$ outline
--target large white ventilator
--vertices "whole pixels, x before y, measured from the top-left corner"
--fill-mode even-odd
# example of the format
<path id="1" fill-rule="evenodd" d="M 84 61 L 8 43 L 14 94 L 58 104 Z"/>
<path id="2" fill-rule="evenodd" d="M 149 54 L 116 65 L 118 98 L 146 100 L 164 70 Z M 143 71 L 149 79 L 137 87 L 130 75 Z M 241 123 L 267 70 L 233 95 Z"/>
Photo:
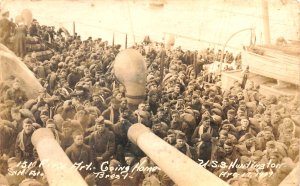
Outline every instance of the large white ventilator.
<path id="1" fill-rule="evenodd" d="M 144 60 L 142 55 L 137 51 L 133 49 L 127 49 L 122 51 L 116 56 L 113 67 L 114 73 L 118 80 L 125 86 L 126 90 L 126 97 L 130 107 L 135 107 L 141 102 L 145 99 L 145 94 L 146 94 L 145 90 L 147 71 L 146 64 Z"/>
<path id="2" fill-rule="evenodd" d="M 25 92 L 27 97 L 30 98 L 36 98 L 40 95 L 39 94 L 43 89 L 42 85 L 39 82 L 32 71 L 11 51 L 6 47 L 4 45 L 0 44 L 0 84 L 5 82 L 6 81 L 11 81 L 12 77 L 18 80 L 22 86 L 22 88 Z"/>
<path id="3" fill-rule="evenodd" d="M 48 182 L 50 186 L 65 186 L 69 185 L 76 186 L 87 186 L 87 185 L 79 173 L 76 168 L 72 163 L 63 150 L 54 138 L 54 136 L 50 129 L 44 128 L 40 128 L 33 133 L 31 140 L 33 144 L 37 151 L 39 158 L 41 162 L 40 165 L 42 166 L 47 178 Z"/>

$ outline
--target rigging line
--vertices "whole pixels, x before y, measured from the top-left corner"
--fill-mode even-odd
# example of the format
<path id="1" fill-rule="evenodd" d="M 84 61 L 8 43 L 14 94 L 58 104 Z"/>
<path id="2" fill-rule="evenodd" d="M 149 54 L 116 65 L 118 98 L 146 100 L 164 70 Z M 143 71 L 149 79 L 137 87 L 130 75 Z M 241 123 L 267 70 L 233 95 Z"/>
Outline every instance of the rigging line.
<path id="1" fill-rule="evenodd" d="M 291 9 L 291 7 L 286 5 L 284 8 L 286 18 L 288 19 L 291 24 L 292 22 L 292 25 L 295 25 L 295 31 L 291 34 L 295 34 L 297 37 L 297 30 L 296 26 L 297 28 L 297 23 L 300 24 L 296 21 L 297 19 L 299 22 L 299 18 L 296 16 L 299 16 L 300 18 L 300 15 L 295 14 L 297 15 L 295 15 L 294 11 L 292 11 L 289 9 Z M 296 19 L 291 19 L 295 17 L 296 17 Z M 289 26 L 291 25 L 290 23 Z M 289 10 L 290 10 L 289 12 L 288 10 Z M 300 27 L 299 25 L 298 26 Z"/>
<path id="2" fill-rule="evenodd" d="M 1 0 L 0 1 L 0 10 L 3 8 L 4 9 L 8 1 L 6 0 L 1 1 Z"/>
<path id="3" fill-rule="evenodd" d="M 225 21 L 226 19 L 225 24 L 226 22 L 225 27 L 225 28 L 226 29 L 222 29 L 221 36 L 220 38 L 219 36 L 219 42 L 218 40 L 219 44 L 221 39 L 222 41 L 222 37 L 224 40 L 226 36 L 227 39 L 228 36 L 226 35 L 229 31 L 228 27 L 229 27 L 230 24 L 232 19 L 230 18 L 232 18 L 234 14 L 232 13 L 233 5 L 229 4 L 228 7 L 229 5 L 229 12 L 228 10 L 227 14 L 224 14 L 227 16 L 224 16 Z M 224 36 L 224 31 L 225 30 L 225 34 Z M 225 41 L 220 42 L 222 43 Z"/>
<path id="4" fill-rule="evenodd" d="M 261 20 L 260 18 L 256 17 L 255 18 L 254 24 L 253 22 L 251 26 L 254 28 L 251 32 L 254 32 L 252 33 L 251 34 L 251 38 L 254 34 L 255 38 L 255 42 L 254 44 L 258 43 L 258 39 L 260 39 L 260 43 L 262 43 L 262 37 L 258 38 L 256 36 L 257 34 L 255 28 L 257 27 L 254 25 L 258 25 L 258 22 L 262 21 Z M 260 15 L 260 6 L 258 2 L 258 0 L 255 0 L 254 3 L 255 8 L 253 12 L 254 14 L 259 15 Z M 252 41 L 252 38 L 251 39 Z"/>
<path id="5" fill-rule="evenodd" d="M 206 14 L 207 16 L 207 11 L 204 11 L 204 8 L 202 8 L 201 12 L 200 16 L 201 14 L 201 20 L 199 21 L 201 21 L 199 25 L 199 35 L 200 39 L 203 32 L 202 31 L 202 29 L 204 25 L 204 19 L 202 18 L 207 17 Z M 207 5 L 209 1 L 203 1 L 206 3 L 202 6 L 205 7 L 210 7 Z"/>
<path id="6" fill-rule="evenodd" d="M 250 17 L 255 17 L 261 19 L 261 15 L 257 14 L 259 15 L 252 15 L 238 12 L 232 11 L 232 13 L 245 16 Z M 289 25 L 287 24 L 286 24 L 276 21 L 276 19 L 271 19 L 269 20 L 275 23 L 275 24 L 282 25 Z M 226 12 L 225 10 L 214 8 L 210 8 L 213 10 L 219 12 L 225 11 Z"/>
<path id="7" fill-rule="evenodd" d="M 221 33 L 223 33 L 223 29 L 227 27 L 227 24 L 225 24 L 225 21 L 228 21 L 228 16 L 226 14 L 228 11 L 222 11 L 221 15 L 220 24 L 221 22 L 220 26 L 221 30 L 217 30 L 220 31 L 215 35 L 218 35 L 214 38 L 217 39 L 217 43 L 220 43 L 221 38 L 223 34 Z M 227 9 L 228 5 L 224 4 L 223 4 L 222 8 L 223 10 Z M 227 18 L 225 17 L 227 16 Z"/>
<path id="8" fill-rule="evenodd" d="M 177 34 L 168 32 L 164 32 L 164 34 L 172 35 L 183 38 L 196 41 L 204 43 L 208 43 L 209 45 L 213 45 L 222 46 L 223 48 L 224 44 L 222 43 L 213 42 L 201 39 L 195 38 L 188 36 Z M 229 45 L 226 47 L 233 49 L 240 49 L 240 48 L 233 46 L 229 46 Z"/>
<path id="9" fill-rule="evenodd" d="M 135 38 L 135 36 L 133 28 L 133 24 L 131 14 L 129 3 L 129 1 L 128 0 L 126 1 L 127 5 L 128 15 L 130 23 L 131 30 L 133 38 L 134 43 L 136 43 Z"/>
<path id="10" fill-rule="evenodd" d="M 254 3 L 255 8 L 253 12 L 254 14 L 255 15 L 260 15 L 260 5 L 259 5 L 257 0 L 255 0 Z M 255 21 L 255 25 L 256 23 L 256 22 L 260 20 L 260 18 L 256 17 L 254 18 L 256 18 Z"/>
<path id="11" fill-rule="evenodd" d="M 210 42 L 215 45 L 214 43 L 218 42 L 216 40 L 216 39 L 219 33 L 219 32 L 216 31 L 218 29 L 214 29 L 214 26 L 212 29 L 216 30 L 215 31 L 215 32 L 212 33 L 213 37 L 214 38 L 209 39 L 213 41 L 214 42 Z M 218 25 L 218 22 L 215 24 L 213 25 Z M 218 20 L 220 21 L 223 19 Z M 222 16 L 221 16 L 222 18 L 224 17 Z M 220 28 L 222 28 L 221 25 Z M 215 48 L 215 47 L 216 46 L 212 47 Z"/>
<path id="12" fill-rule="evenodd" d="M 102 30 L 107 30 L 122 34 L 126 34 L 126 32 L 119 31 L 114 29 L 105 27 L 92 25 L 81 22 L 79 22 L 77 21 L 76 23 L 86 26 L 90 27 L 104 29 Z"/>

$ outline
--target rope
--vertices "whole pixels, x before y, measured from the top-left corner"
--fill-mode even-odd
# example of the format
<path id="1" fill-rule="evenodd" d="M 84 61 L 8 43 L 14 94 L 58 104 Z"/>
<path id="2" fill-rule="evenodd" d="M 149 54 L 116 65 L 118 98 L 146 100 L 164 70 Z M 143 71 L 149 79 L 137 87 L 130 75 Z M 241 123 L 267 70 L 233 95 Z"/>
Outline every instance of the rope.
<path id="1" fill-rule="evenodd" d="M 234 11 L 231 12 L 238 15 L 240 15 L 248 17 L 255 17 L 261 19 L 261 17 L 259 14 L 258 16 L 250 14 L 242 13 Z M 276 19 L 271 19 L 269 20 L 273 22 L 272 23 L 279 25 L 286 26 L 290 24 L 285 24 L 281 22 L 276 21 Z M 227 13 L 227 10 L 214 8 L 210 8 L 213 10 L 217 12 L 222 12 L 226 11 Z M 257 8 L 260 7 L 259 5 Z"/>
<path id="2" fill-rule="evenodd" d="M 114 29 L 105 27 L 92 25 L 81 22 L 75 22 L 76 24 L 79 23 L 80 24 L 88 27 L 99 28 L 101 29 L 110 31 L 122 34 L 128 34 L 125 32 L 119 31 Z"/>
<path id="3" fill-rule="evenodd" d="M 163 32 L 166 34 L 173 35 L 177 37 L 181 37 L 182 38 L 196 41 L 211 44 L 209 45 L 219 46 L 223 46 L 224 44 L 222 43 L 212 42 L 205 40 L 191 37 L 178 34 L 176 34 L 168 32 Z M 240 49 L 240 48 L 232 46 L 227 45 L 229 46 L 226 47 L 233 49 Z"/>

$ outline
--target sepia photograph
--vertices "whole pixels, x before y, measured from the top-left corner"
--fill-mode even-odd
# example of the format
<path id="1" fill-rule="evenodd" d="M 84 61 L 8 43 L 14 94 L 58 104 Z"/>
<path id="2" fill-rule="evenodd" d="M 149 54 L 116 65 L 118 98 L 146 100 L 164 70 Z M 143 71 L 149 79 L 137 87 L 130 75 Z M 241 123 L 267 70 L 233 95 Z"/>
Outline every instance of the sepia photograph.
<path id="1" fill-rule="evenodd" d="M 299 150 L 300 146 L 300 0 L 0 0 L 0 186 L 300 186 Z"/>

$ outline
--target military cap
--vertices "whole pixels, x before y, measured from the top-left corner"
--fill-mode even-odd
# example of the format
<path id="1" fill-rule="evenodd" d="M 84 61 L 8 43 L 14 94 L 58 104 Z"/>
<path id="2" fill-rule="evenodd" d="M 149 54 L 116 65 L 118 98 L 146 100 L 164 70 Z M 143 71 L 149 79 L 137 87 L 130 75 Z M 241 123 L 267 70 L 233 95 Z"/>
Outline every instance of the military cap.
<path id="1" fill-rule="evenodd" d="M 127 157 L 135 157 L 135 155 L 134 154 L 130 152 L 128 152 L 124 153 L 124 156 Z"/>
<path id="2" fill-rule="evenodd" d="M 206 116 L 205 115 L 202 119 L 202 121 L 206 121 L 210 120 L 210 117 Z"/>
<path id="3" fill-rule="evenodd" d="M 149 96 L 156 95 L 157 93 L 157 91 L 155 90 L 150 90 L 148 93 Z"/>
<path id="4" fill-rule="evenodd" d="M 33 123 L 32 126 L 36 129 L 42 128 L 41 127 L 41 125 L 37 123 Z"/>
<path id="5" fill-rule="evenodd" d="M 48 110 L 45 109 L 41 111 L 40 114 L 40 115 L 44 115 L 49 116 L 49 114 Z"/>
<path id="6" fill-rule="evenodd" d="M 62 123 L 62 127 L 65 128 L 72 127 L 72 123 L 71 120 L 67 119 L 69 120 L 67 120 Z"/>
<path id="7" fill-rule="evenodd" d="M 161 107 L 160 106 L 157 110 L 157 112 L 164 112 L 164 109 Z"/>
<path id="8" fill-rule="evenodd" d="M 110 102 L 112 104 L 120 104 L 120 101 L 115 98 L 112 98 Z"/>
<path id="9" fill-rule="evenodd" d="M 256 136 L 254 136 L 250 133 L 246 133 L 246 134 L 242 136 L 239 140 L 241 142 L 242 142 L 249 139 L 252 139 Z"/>
<path id="10" fill-rule="evenodd" d="M 166 107 L 169 107 L 170 105 L 170 103 L 169 102 L 165 102 L 163 105 Z"/>
<path id="11" fill-rule="evenodd" d="M 245 164 L 251 161 L 251 159 L 249 157 L 245 156 L 241 156 L 241 163 L 244 164 Z"/>
<path id="12" fill-rule="evenodd" d="M 156 85 L 158 84 L 154 81 L 150 81 L 147 86 L 147 87 L 149 90 L 151 86 Z"/>
<path id="13" fill-rule="evenodd" d="M 209 142 L 210 141 L 212 136 L 211 135 L 210 133 L 203 133 L 201 136 L 201 140 L 205 142 Z"/>
<path id="14" fill-rule="evenodd" d="M 235 110 L 231 109 L 227 111 L 227 114 L 231 115 L 235 115 Z"/>
<path id="15" fill-rule="evenodd" d="M 237 96 L 235 95 L 229 95 L 229 99 L 237 99 Z"/>
<path id="16" fill-rule="evenodd" d="M 209 97 L 215 97 L 216 96 L 215 92 L 211 91 L 210 90 Z"/>
<path id="17" fill-rule="evenodd" d="M 232 140 L 231 139 L 227 139 L 226 141 L 225 139 L 224 145 L 230 146 L 234 146 L 234 144 Z"/>
<path id="18" fill-rule="evenodd" d="M 239 103 L 239 105 L 245 105 L 247 103 L 243 100 L 240 100 Z"/>
<path id="19" fill-rule="evenodd" d="M 211 103 L 209 102 L 205 102 L 201 105 L 203 105 L 203 107 L 211 107 Z"/>
<path id="20" fill-rule="evenodd" d="M 178 134 L 177 132 L 176 139 L 182 139 L 186 140 L 186 136 L 183 132 L 179 132 Z"/>
<path id="21" fill-rule="evenodd" d="M 167 132 L 167 135 L 174 134 L 176 134 L 175 130 L 171 129 L 170 128 Z"/>
<path id="22" fill-rule="evenodd" d="M 260 157 L 261 158 L 264 154 L 261 150 L 257 150 L 253 152 L 253 156 Z"/>
<path id="23" fill-rule="evenodd" d="M 194 95 L 193 93 L 192 98 L 195 99 L 199 98 L 199 95 L 195 94 Z"/>
<path id="24" fill-rule="evenodd" d="M 33 124 L 33 120 L 29 118 L 27 118 L 23 120 L 24 125 L 25 123 L 28 124 Z"/>
<path id="25" fill-rule="evenodd" d="M 177 100 L 183 100 L 183 96 L 179 96 L 178 95 Z"/>
<path id="26" fill-rule="evenodd" d="M 276 147 L 275 141 L 268 141 L 266 144 L 267 147 L 274 148 Z"/>
<path id="27" fill-rule="evenodd" d="M 222 111 L 221 110 L 217 108 L 214 108 L 210 111 L 213 113 L 220 116 L 222 115 Z"/>
<path id="28" fill-rule="evenodd" d="M 174 114 L 179 114 L 178 110 L 172 110 L 171 114 L 173 115 Z"/>
<path id="29" fill-rule="evenodd" d="M 282 156 L 280 152 L 276 150 L 272 151 L 271 151 L 269 155 L 269 157 L 274 156 L 278 158 L 281 158 Z"/>
<path id="30" fill-rule="evenodd" d="M 50 124 L 56 125 L 55 124 L 55 123 L 53 119 L 48 119 L 46 122 L 46 126 Z"/>
<path id="31" fill-rule="evenodd" d="M 223 100 L 224 101 L 229 101 L 229 98 L 228 97 L 224 97 Z"/>
<path id="32" fill-rule="evenodd" d="M 104 117 L 103 116 L 99 116 L 95 121 L 96 124 L 102 124 L 103 123 L 104 125 Z"/>
<path id="33" fill-rule="evenodd" d="M 297 138 L 293 138 L 290 143 L 292 144 L 290 145 L 294 144 L 298 144 L 299 146 L 300 140 Z"/>
<path id="34" fill-rule="evenodd" d="M 226 119 L 222 121 L 222 125 L 229 124 L 231 123 Z"/>
<path id="35" fill-rule="evenodd" d="M 265 126 L 263 130 L 265 131 L 269 131 L 272 132 L 273 130 L 271 126 Z"/>

